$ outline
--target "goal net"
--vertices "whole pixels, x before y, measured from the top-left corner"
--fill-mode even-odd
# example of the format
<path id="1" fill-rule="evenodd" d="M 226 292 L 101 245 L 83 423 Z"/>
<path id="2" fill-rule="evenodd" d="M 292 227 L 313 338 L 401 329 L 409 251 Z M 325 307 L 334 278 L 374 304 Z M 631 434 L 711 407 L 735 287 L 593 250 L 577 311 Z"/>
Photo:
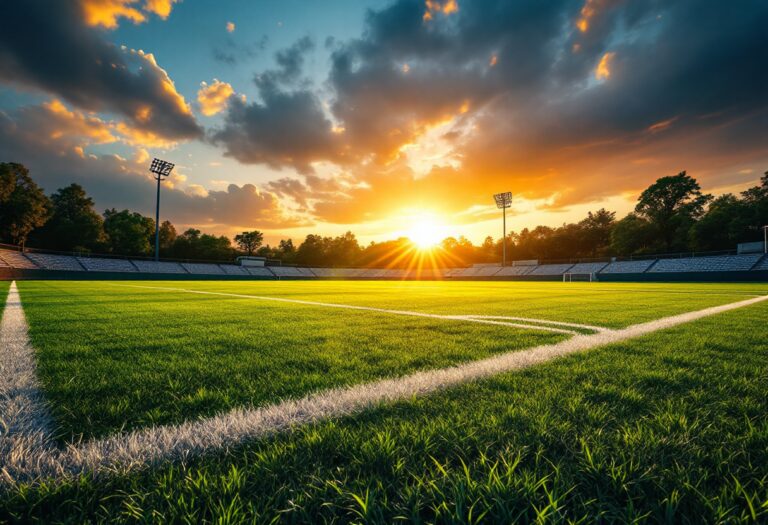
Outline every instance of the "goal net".
<path id="1" fill-rule="evenodd" d="M 592 282 L 597 280 L 594 273 L 573 273 L 569 272 L 563 274 L 563 282 Z"/>

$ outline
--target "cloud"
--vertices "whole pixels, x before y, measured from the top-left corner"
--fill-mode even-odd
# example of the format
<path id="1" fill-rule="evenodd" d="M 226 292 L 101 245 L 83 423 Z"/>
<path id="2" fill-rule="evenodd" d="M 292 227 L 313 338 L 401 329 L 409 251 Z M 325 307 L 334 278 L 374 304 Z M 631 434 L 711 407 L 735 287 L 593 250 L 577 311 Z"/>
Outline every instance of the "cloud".
<path id="1" fill-rule="evenodd" d="M 147 13 L 151 13 L 165 19 L 169 16 L 173 5 L 178 0 L 146 0 L 142 5 L 136 0 L 80 0 L 80 5 L 82 10 L 85 23 L 90 26 L 99 26 L 109 29 L 117 28 L 120 19 L 124 18 L 134 23 L 140 23 L 145 22 Z"/>
<path id="2" fill-rule="evenodd" d="M 137 148 L 133 157 L 129 159 L 113 154 L 95 154 L 88 151 L 90 144 L 110 142 L 117 139 L 114 126 L 93 116 L 70 110 L 57 101 L 37 106 L 27 106 L 10 115 L 0 111 L 0 162 L 21 162 L 29 168 L 34 179 L 49 193 L 74 182 L 82 185 L 95 200 L 100 210 L 113 207 L 120 209 L 126 208 L 150 215 L 154 208 L 154 184 L 146 165 L 151 155 L 144 148 Z M 186 178 L 178 166 L 171 180 L 164 184 L 162 215 L 178 224 L 226 228 L 244 227 L 263 228 L 293 227 L 307 224 L 306 219 L 294 216 L 284 209 L 275 194 L 248 184 L 241 186 L 230 184 L 225 191 L 206 190 L 198 185 L 186 183 Z"/>
<path id="3" fill-rule="evenodd" d="M 230 84 L 214 79 L 210 85 L 202 81 L 197 97 L 201 113 L 206 116 L 211 116 L 217 114 L 226 108 L 229 98 L 234 94 L 234 90 Z"/>
<path id="4" fill-rule="evenodd" d="M 171 140 L 180 140 L 200 137 L 202 132 L 183 97 L 178 93 L 173 82 L 151 53 L 117 47 L 105 41 L 99 32 L 88 27 L 77 5 L 73 2 L 49 2 L 45 0 L 26 0 L 22 2 L 7 2 L 0 10 L 0 82 L 44 91 L 87 111 L 106 111 L 121 114 L 132 127 Z M 130 10 L 130 2 L 103 2 L 94 4 L 109 6 L 121 5 Z M 151 3 L 152 9 L 162 9 L 163 2 Z"/>
<path id="5" fill-rule="evenodd" d="M 234 32 L 236 27 L 234 22 L 228 21 L 230 22 L 227 22 L 225 27 L 227 32 L 229 33 L 233 33 Z"/>

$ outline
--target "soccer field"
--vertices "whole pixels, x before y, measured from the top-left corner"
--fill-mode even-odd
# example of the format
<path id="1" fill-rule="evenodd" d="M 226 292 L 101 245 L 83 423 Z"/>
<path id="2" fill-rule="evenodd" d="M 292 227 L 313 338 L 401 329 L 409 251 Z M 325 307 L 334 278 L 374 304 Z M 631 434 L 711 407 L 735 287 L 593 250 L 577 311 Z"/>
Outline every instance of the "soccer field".
<path id="1" fill-rule="evenodd" d="M 5 472 L 0 489 L 0 520 L 78 521 L 95 516 L 107 521 L 267 522 L 271 521 L 452 522 L 497 521 L 757 521 L 768 518 L 768 347 L 760 330 L 768 317 L 767 284 L 660 284 L 472 282 L 138 282 L 25 281 L 16 285 L 28 328 L 28 352 L 38 388 L 37 418 L 28 418 L 14 431 L 46 434 L 39 457 L 11 461 L 9 433 L 0 437 L 0 464 Z M 3 330 L 22 308 L 9 300 Z M 5 381 L 6 410 L 13 392 Z M 0 282 L 0 294 L 8 294 L 8 284 Z"/>

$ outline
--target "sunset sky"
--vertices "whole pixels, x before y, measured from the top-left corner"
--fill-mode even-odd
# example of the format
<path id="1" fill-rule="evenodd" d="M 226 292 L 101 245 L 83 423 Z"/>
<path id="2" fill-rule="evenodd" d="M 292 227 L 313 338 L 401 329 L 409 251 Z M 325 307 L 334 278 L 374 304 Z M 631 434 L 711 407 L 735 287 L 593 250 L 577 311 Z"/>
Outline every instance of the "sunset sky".
<path id="1" fill-rule="evenodd" d="M 268 242 L 315 233 L 335 235 L 351 229 L 362 241 L 383 240 L 427 228 L 436 235 L 465 235 L 477 243 L 487 235 L 500 236 L 500 221 L 491 194 L 510 190 L 515 201 L 507 222 L 511 229 L 580 219 L 587 211 L 605 207 L 623 214 L 630 211 L 639 192 L 658 177 L 688 170 L 710 194 L 737 191 L 755 183 L 768 165 L 768 4 L 765 0 L 712 1 L 524 0 L 7 0 L 0 7 L 0 160 L 24 163 L 47 192 L 77 181 L 95 198 L 99 212 L 115 206 L 153 214 L 155 188 L 146 168 L 154 155 L 178 164 L 163 190 L 162 216 L 177 225 L 230 235 L 248 229 L 264 230 Z"/>

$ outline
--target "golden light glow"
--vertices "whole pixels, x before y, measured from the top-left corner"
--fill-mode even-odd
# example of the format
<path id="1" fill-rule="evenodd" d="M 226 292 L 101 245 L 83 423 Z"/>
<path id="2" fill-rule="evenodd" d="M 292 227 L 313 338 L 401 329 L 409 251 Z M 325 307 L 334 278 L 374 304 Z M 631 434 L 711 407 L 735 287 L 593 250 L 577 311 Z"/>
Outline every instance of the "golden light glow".
<path id="1" fill-rule="evenodd" d="M 212 83 L 201 82 L 201 86 L 198 92 L 197 97 L 201 112 L 204 116 L 211 116 L 216 114 L 226 108 L 229 98 L 235 93 L 233 88 L 229 83 L 223 82 L 215 78 Z"/>
<path id="2" fill-rule="evenodd" d="M 431 249 L 440 244 L 443 239 L 448 236 L 447 227 L 439 223 L 433 215 L 427 214 L 423 214 L 413 218 L 411 227 L 406 233 L 406 237 L 412 241 L 420 250 L 426 250 Z"/>
<path id="3" fill-rule="evenodd" d="M 616 53 L 608 52 L 603 55 L 595 71 L 595 76 L 597 80 L 606 80 L 610 77 L 611 73 L 611 62 Z"/>

